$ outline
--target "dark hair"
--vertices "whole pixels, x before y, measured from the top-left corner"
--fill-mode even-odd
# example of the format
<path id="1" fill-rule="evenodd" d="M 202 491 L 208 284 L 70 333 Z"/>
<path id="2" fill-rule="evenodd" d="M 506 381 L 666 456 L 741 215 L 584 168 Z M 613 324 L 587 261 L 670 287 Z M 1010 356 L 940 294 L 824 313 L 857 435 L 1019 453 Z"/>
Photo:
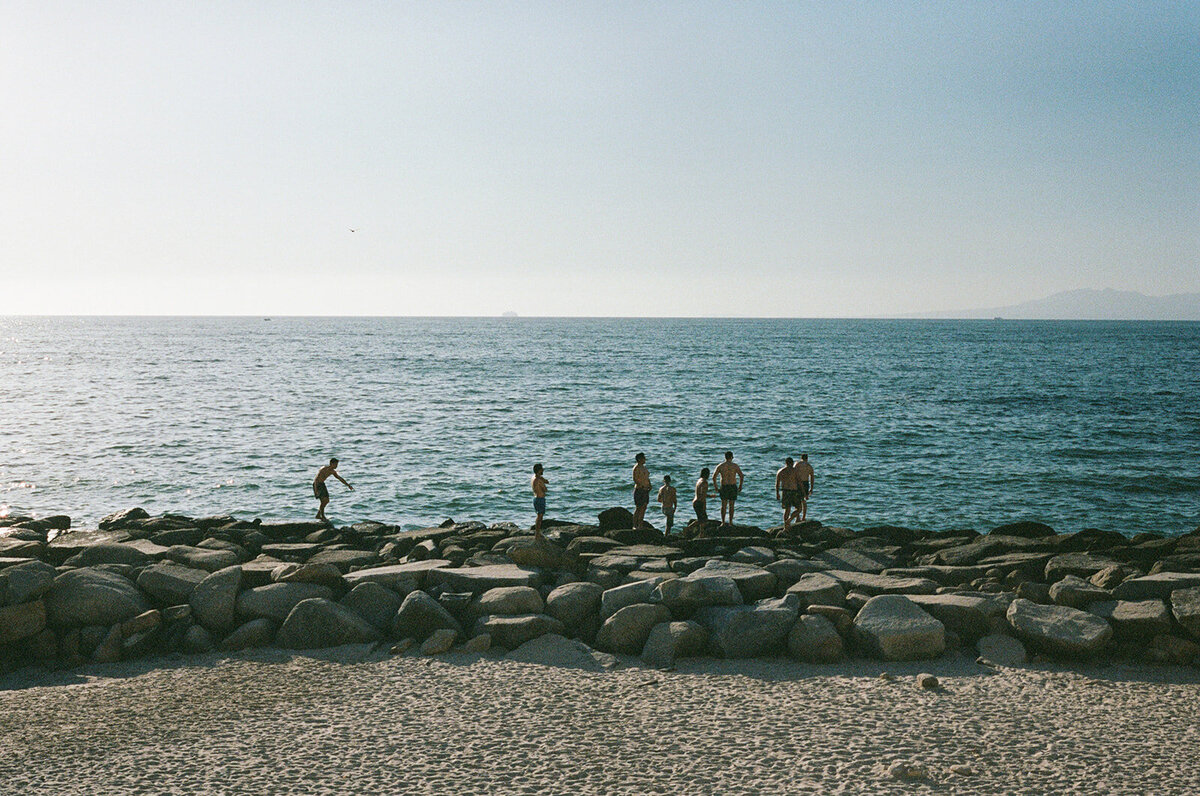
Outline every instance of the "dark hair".
<path id="1" fill-rule="evenodd" d="M 329 462 L 330 466 L 336 467 L 340 461 L 336 458 L 331 458 Z"/>
<path id="2" fill-rule="evenodd" d="M 805 461 L 809 460 L 808 459 L 808 454 L 806 453 L 802 453 L 801 455 L 801 459 Z"/>
<path id="3" fill-rule="evenodd" d="M 700 474 L 701 478 L 707 479 L 710 474 L 710 469 L 706 467 L 701 470 Z"/>
<path id="4" fill-rule="evenodd" d="M 538 475 L 543 469 L 542 463 L 535 463 L 533 466 L 533 472 Z"/>
<path id="5" fill-rule="evenodd" d="M 787 457 L 785 460 L 785 464 L 789 465 L 793 465 L 794 461 L 792 457 Z"/>
<path id="6" fill-rule="evenodd" d="M 664 483 L 670 484 L 669 483 L 671 482 L 671 478 L 670 475 L 664 475 L 663 478 Z"/>
<path id="7" fill-rule="evenodd" d="M 726 451 L 724 455 L 726 460 L 732 460 L 734 454 L 730 451 Z"/>
<path id="8" fill-rule="evenodd" d="M 641 452 L 638 452 L 635 457 L 635 461 L 639 461 L 640 462 L 645 460 L 645 454 Z"/>

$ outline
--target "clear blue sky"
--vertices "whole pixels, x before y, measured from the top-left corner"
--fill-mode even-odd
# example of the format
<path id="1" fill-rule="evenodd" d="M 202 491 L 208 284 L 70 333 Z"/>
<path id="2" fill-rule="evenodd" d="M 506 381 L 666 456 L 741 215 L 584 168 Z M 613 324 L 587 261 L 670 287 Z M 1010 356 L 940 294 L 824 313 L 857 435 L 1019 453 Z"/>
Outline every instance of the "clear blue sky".
<path id="1" fill-rule="evenodd" d="M 0 279 L 7 312 L 54 313 L 491 315 L 510 309 L 527 315 L 882 315 L 1011 303 L 1077 287 L 1114 287 L 1154 294 L 1200 291 L 1200 3 L 782 3 L 8 2 L 0 6 Z"/>

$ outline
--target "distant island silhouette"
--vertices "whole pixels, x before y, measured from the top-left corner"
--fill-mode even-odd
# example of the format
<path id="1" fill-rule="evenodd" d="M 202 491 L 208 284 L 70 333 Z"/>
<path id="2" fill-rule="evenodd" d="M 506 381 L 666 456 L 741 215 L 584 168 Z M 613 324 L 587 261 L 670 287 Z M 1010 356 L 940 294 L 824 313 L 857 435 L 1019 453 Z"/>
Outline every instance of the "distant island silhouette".
<path id="1" fill-rule="evenodd" d="M 508 318 L 515 318 L 519 317 L 517 313 L 513 311 L 506 311 L 502 313 L 501 317 Z"/>
<path id="2" fill-rule="evenodd" d="M 1138 292 L 1109 289 L 1080 289 L 1053 294 L 1047 297 L 1007 306 L 913 314 L 904 317 L 951 319 L 1006 319 L 1085 320 L 1177 320 L 1200 321 L 1200 293 L 1187 293 L 1159 296 L 1149 296 Z"/>

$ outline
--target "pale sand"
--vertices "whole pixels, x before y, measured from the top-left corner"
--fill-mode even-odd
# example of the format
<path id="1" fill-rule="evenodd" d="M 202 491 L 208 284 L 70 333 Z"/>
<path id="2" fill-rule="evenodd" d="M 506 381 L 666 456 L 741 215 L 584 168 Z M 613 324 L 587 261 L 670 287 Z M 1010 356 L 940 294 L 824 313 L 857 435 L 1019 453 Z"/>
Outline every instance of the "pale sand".
<path id="1" fill-rule="evenodd" d="M 233 656 L 175 657 L 53 674 L 16 673 L 1 680 L 0 719 L 0 792 L 30 794 L 386 794 L 761 793 L 1200 794 L 1199 672 L 1181 668 L 1089 667 L 1077 672 L 1053 667 L 992 670 L 960 657 L 921 664 L 882 664 L 857 661 L 825 668 L 782 661 L 686 661 L 674 672 L 654 672 L 626 659 L 616 672 L 595 672 L 468 656 L 388 658 L 369 647 L 299 655 L 267 650 Z M 900 783 L 885 773 L 894 760 L 925 764 L 931 776 L 928 782 Z M 912 679 L 921 670 L 939 675 L 941 691 L 921 691 Z M 956 765 L 970 765 L 974 774 L 951 773 Z M 892 682 L 877 677 L 882 670 L 897 675 Z"/>

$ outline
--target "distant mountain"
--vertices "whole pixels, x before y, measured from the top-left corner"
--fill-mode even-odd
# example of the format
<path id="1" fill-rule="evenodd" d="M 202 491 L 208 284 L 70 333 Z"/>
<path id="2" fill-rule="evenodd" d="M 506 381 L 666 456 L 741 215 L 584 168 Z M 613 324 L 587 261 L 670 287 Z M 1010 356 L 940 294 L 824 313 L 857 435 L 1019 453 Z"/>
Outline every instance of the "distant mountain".
<path id="1" fill-rule="evenodd" d="M 1179 320 L 1200 321 L 1200 293 L 1189 293 L 1160 296 L 1149 296 L 1131 291 L 1080 289 L 1053 294 L 1044 298 L 1007 306 L 969 310 L 923 313 L 919 317 L 934 318 L 954 318 L 1055 319 L 1104 320 Z"/>

